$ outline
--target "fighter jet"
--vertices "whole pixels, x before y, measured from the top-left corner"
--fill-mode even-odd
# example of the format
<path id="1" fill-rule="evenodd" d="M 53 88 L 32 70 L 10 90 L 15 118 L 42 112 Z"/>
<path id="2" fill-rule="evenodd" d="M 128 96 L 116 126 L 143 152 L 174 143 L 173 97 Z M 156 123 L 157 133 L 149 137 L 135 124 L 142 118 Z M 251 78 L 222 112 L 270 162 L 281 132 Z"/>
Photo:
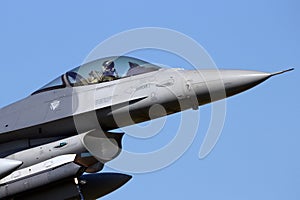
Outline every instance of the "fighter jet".
<path id="1" fill-rule="evenodd" d="M 197 109 L 202 105 L 238 94 L 255 86 L 273 76 L 292 70 L 290 69 L 274 73 L 268 73 L 256 71 L 203 69 L 187 70 L 180 68 L 166 68 L 134 58 L 125 56 L 114 56 L 99 59 L 82 65 L 63 74 L 27 97 L 0 110 L 0 199 L 97 199 L 119 188 L 131 179 L 130 175 L 115 173 L 99 173 L 105 164 L 118 156 L 122 149 L 122 138 L 124 134 L 112 131 L 119 128 L 190 109 Z M 149 114 L 149 109 L 156 104 L 163 105 L 164 112 L 156 112 Z"/>

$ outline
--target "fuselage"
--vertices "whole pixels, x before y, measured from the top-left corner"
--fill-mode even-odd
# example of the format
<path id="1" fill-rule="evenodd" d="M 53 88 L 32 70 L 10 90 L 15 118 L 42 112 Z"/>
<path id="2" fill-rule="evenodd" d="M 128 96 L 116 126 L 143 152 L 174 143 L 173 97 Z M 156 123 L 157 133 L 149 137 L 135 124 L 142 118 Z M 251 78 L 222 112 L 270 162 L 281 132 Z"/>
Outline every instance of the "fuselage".
<path id="1" fill-rule="evenodd" d="M 162 68 L 135 58 L 122 56 L 105 58 L 90 62 L 74 69 L 64 74 L 24 99 L 0 109 L 0 158 L 19 151 L 96 129 L 104 132 L 178 112 L 191 108 L 196 110 L 199 106 L 231 96 L 244 91 L 262 82 L 277 73 L 273 74 L 255 71 L 239 70 L 223 70 L 211 69 L 187 70 L 176 68 Z M 152 105 L 162 105 L 154 110 Z"/>
<path id="2" fill-rule="evenodd" d="M 28 148 L 28 143 L 33 146 L 43 143 L 43 139 L 48 143 L 53 137 L 53 140 L 81 133 L 93 129 L 101 129 L 106 131 L 159 117 L 192 108 L 196 109 L 198 106 L 233 95 L 254 86 L 268 78 L 271 74 L 252 71 L 228 70 L 194 70 L 172 69 L 160 69 L 160 70 L 137 75 L 102 83 L 87 85 L 76 87 L 67 87 L 41 92 L 30 96 L 22 100 L 1 109 L 0 112 L 1 121 L 0 134 L 0 139 L 3 149 L 13 141 L 15 144 L 19 143 L 19 148 Z M 163 106 L 165 110 L 156 111 L 149 116 L 149 110 L 154 104 L 159 104 Z M 8 147 L 6 152 L 2 151 L 2 155 L 12 153 Z"/>

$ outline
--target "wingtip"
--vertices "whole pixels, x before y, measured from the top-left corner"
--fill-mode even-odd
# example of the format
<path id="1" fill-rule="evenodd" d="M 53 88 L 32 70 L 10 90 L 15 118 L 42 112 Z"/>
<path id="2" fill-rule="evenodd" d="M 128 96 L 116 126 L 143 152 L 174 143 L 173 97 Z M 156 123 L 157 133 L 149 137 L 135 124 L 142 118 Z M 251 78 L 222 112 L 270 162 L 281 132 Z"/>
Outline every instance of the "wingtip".
<path id="1" fill-rule="evenodd" d="M 277 72 L 271 74 L 271 76 L 273 76 L 285 73 L 291 71 L 295 70 L 293 69 L 295 68 L 289 68 L 289 69 Z"/>

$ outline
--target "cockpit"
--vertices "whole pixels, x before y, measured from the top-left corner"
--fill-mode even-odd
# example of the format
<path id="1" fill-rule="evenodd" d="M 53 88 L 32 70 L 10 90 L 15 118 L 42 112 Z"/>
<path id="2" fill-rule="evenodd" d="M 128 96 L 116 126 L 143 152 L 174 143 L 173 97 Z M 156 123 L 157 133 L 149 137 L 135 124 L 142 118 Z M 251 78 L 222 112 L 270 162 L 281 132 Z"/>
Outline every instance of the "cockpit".
<path id="1" fill-rule="evenodd" d="M 108 57 L 99 59 L 82 65 L 72 70 L 67 72 L 49 83 L 33 93 L 32 95 L 46 91 L 67 87 L 74 87 L 95 84 L 111 81 L 136 75 L 150 72 L 159 70 L 161 67 L 152 64 L 138 59 L 126 56 L 122 56 L 118 57 Z"/>

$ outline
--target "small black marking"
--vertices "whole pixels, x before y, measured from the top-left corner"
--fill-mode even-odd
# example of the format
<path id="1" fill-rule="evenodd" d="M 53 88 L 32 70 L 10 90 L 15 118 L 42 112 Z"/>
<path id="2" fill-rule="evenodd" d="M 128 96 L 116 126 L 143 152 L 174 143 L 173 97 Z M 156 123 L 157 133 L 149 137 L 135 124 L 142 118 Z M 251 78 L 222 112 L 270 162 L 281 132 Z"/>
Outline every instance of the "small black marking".
<path id="1" fill-rule="evenodd" d="M 55 148 L 59 148 L 63 147 L 67 145 L 67 142 L 61 142 L 60 144 L 54 147 Z"/>

